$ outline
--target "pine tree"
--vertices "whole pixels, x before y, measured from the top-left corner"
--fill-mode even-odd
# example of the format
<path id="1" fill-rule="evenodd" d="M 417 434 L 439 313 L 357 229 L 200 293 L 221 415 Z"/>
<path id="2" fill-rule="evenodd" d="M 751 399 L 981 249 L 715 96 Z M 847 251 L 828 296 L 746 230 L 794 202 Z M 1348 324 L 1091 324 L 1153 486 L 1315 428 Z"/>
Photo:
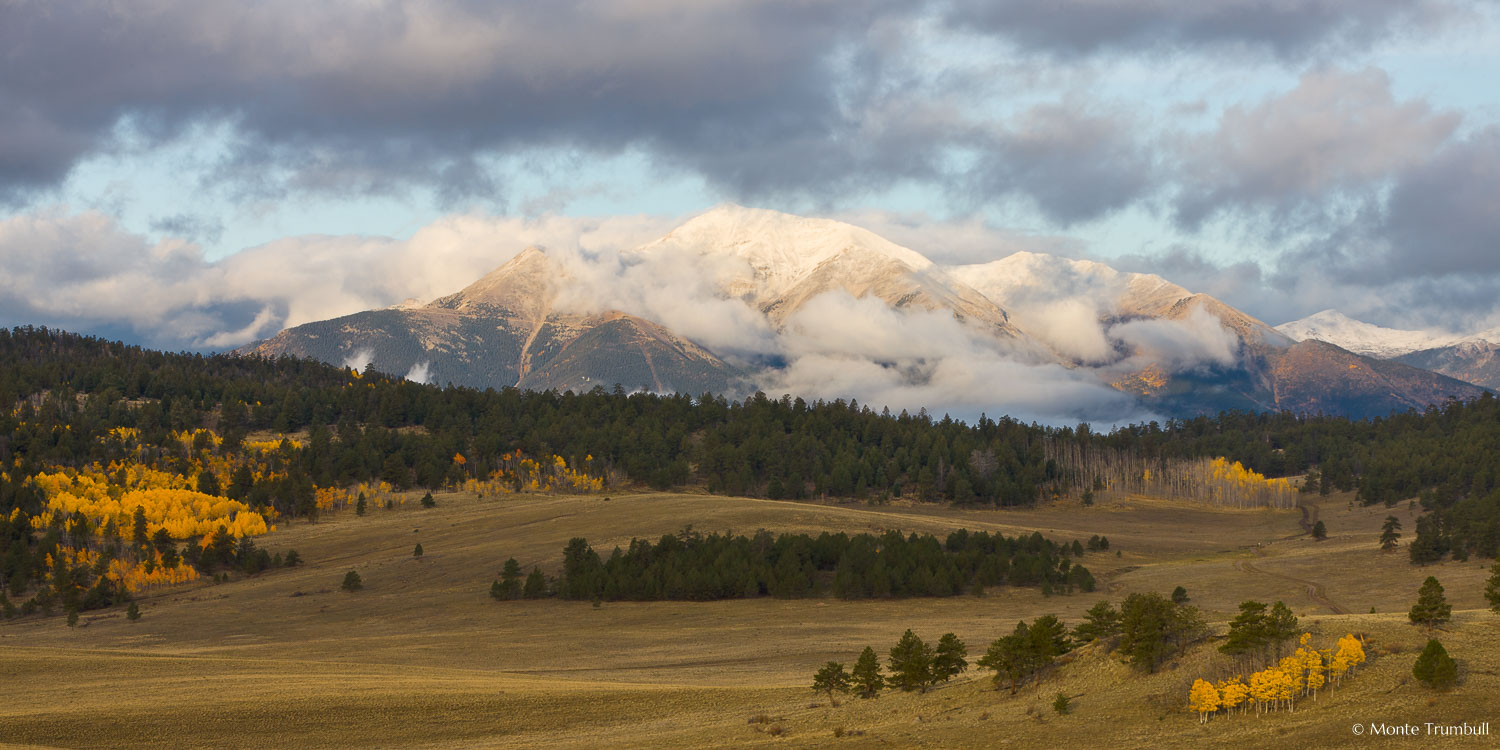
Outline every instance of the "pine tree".
<path id="1" fill-rule="evenodd" d="M 1181 605 L 1189 601 L 1189 598 L 1186 589 L 1182 586 L 1177 586 L 1172 592 L 1170 597 L 1173 603 Z"/>
<path id="2" fill-rule="evenodd" d="M 144 506 L 138 505 L 133 514 L 133 540 L 137 548 L 144 548 L 148 542 L 147 529 L 147 522 Z"/>
<path id="3" fill-rule="evenodd" d="M 1381 550 L 1389 552 L 1395 549 L 1401 536 L 1400 531 L 1402 527 L 1401 523 L 1396 516 L 1390 515 L 1384 522 L 1379 540 Z"/>
<path id="4" fill-rule="evenodd" d="M 1323 521 L 1319 520 L 1314 525 L 1311 534 L 1314 539 L 1321 541 L 1327 539 L 1327 534 L 1326 527 Z"/>
<path id="5" fill-rule="evenodd" d="M 432 508 L 436 506 L 436 502 L 429 490 L 421 499 L 420 503 L 423 508 Z"/>
<path id="6" fill-rule="evenodd" d="M 1084 614 L 1084 621 L 1075 628 L 1074 635 L 1079 641 L 1089 642 L 1119 634 L 1120 630 L 1119 614 L 1108 600 L 1100 600 Z"/>
<path id="7" fill-rule="evenodd" d="M 1487 582 L 1484 594 L 1490 605 L 1490 609 L 1496 613 L 1500 613 L 1500 561 L 1497 561 L 1491 569 L 1491 575 Z"/>
<path id="8" fill-rule="evenodd" d="M 1015 694 L 1019 681 L 1032 670 L 1033 658 L 1030 651 L 1031 640 L 1029 627 L 1023 622 L 1018 622 L 1016 629 L 1012 634 L 999 638 L 992 642 L 984 655 L 977 662 L 977 666 L 995 671 L 993 680 L 997 686 L 1007 680 L 1010 684 L 1011 694 Z"/>
<path id="9" fill-rule="evenodd" d="M 925 691 L 933 679 L 932 667 L 935 654 L 934 650 L 908 629 L 895 646 L 890 649 L 888 668 L 892 676 L 890 681 L 892 685 L 907 691 L 914 690 Z"/>
<path id="10" fill-rule="evenodd" d="M 1439 641 L 1431 638 L 1414 664 L 1413 675 L 1420 681 L 1434 689 L 1445 690 L 1456 684 L 1457 678 L 1456 664 Z"/>
<path id="11" fill-rule="evenodd" d="M 938 642 L 932 668 L 933 679 L 937 682 L 945 682 L 965 671 L 968 665 L 966 659 L 967 653 L 965 644 L 954 634 L 950 632 L 943 635 Z"/>
<path id="12" fill-rule="evenodd" d="M 284 565 L 287 567 L 295 567 L 301 563 L 300 555 L 294 550 L 289 550 L 286 554 L 284 560 Z"/>
<path id="13" fill-rule="evenodd" d="M 1119 648 L 1131 663 L 1154 673 L 1159 665 L 1186 642 L 1200 634 L 1205 627 L 1195 607 L 1174 605 L 1169 598 L 1153 593 L 1133 593 L 1126 598 L 1121 607 L 1121 638 Z"/>
<path id="14" fill-rule="evenodd" d="M 126 616 L 128 620 L 133 622 L 138 620 L 142 617 L 137 602 L 131 602 L 128 607 L 126 612 Z"/>
<path id="15" fill-rule="evenodd" d="M 838 706 L 835 693 L 848 693 L 851 688 L 851 676 L 845 671 L 843 663 L 830 661 L 815 674 L 812 687 L 815 692 L 826 692 L 829 696 L 831 706 Z"/>
<path id="16" fill-rule="evenodd" d="M 424 555 L 423 550 L 421 543 L 417 543 L 414 548 L 412 555 L 416 558 L 420 558 Z"/>
<path id="17" fill-rule="evenodd" d="M 1280 660 L 1282 653 L 1282 646 L 1285 641 L 1296 636 L 1300 630 L 1298 620 L 1288 607 L 1282 601 L 1277 601 L 1273 605 L 1265 621 L 1265 632 L 1268 640 L 1275 648 L 1275 659 Z"/>
<path id="18" fill-rule="evenodd" d="M 362 491 L 358 496 L 356 503 L 355 510 L 357 516 L 363 516 L 366 514 L 367 506 L 367 501 L 364 493 Z"/>
<path id="19" fill-rule="evenodd" d="M 885 686 L 885 680 L 881 673 L 877 654 L 873 648 L 867 646 L 861 653 L 856 662 L 851 675 L 854 686 L 861 698 L 874 698 Z"/>
<path id="20" fill-rule="evenodd" d="M 1446 601 L 1443 588 L 1435 577 L 1429 576 L 1421 586 L 1417 602 L 1408 613 L 1410 621 L 1429 630 L 1440 627 L 1451 620 L 1451 606 Z"/>
<path id="21" fill-rule="evenodd" d="M 494 581 L 491 588 L 491 596 L 499 600 L 513 600 L 521 597 L 522 587 L 522 573 L 518 562 L 513 558 L 509 558 L 504 565 L 499 580 Z"/>
<path id="22" fill-rule="evenodd" d="M 356 571 L 350 570 L 345 576 L 341 585 L 341 589 L 348 592 L 353 592 L 362 589 L 362 579 Z"/>
<path id="23" fill-rule="evenodd" d="M 1064 693 L 1060 692 L 1056 694 L 1053 704 L 1053 708 L 1056 713 L 1060 715 L 1067 715 L 1071 710 L 1071 703 L 1069 697 Z"/>
<path id="24" fill-rule="evenodd" d="M 546 581 L 544 576 L 538 567 L 534 567 L 533 571 L 529 574 L 525 582 L 523 590 L 523 597 L 527 599 L 538 599 L 546 597 Z"/>

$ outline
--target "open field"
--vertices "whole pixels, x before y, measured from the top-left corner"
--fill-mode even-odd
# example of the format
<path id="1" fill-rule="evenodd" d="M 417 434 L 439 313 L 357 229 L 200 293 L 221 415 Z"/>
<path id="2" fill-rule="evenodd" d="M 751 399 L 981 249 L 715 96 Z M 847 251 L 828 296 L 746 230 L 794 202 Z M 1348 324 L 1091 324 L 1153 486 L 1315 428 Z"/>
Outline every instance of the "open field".
<path id="1" fill-rule="evenodd" d="M 412 503 L 360 517 L 346 511 L 314 524 L 293 524 L 263 539 L 270 550 L 298 549 L 307 565 L 234 582 L 191 586 L 141 599 L 143 620 L 130 624 L 119 610 L 85 614 L 77 629 L 54 617 L 0 623 L 0 743 L 54 747 L 359 747 L 824 746 L 1030 747 L 1080 741 L 1130 746 L 1200 746 L 1226 740 L 1275 746 L 1369 746 L 1348 729 L 1355 721 L 1500 721 L 1500 618 L 1481 610 L 1487 565 L 1475 561 L 1418 568 L 1374 548 L 1381 520 L 1393 511 L 1410 530 L 1416 517 L 1406 509 L 1352 508 L 1339 496 L 1311 508 L 1330 530 L 1327 542 L 1307 538 L 1298 511 L 1218 511 L 1147 499 L 1085 508 L 1072 503 L 1019 511 L 976 511 L 904 506 L 822 505 L 686 494 L 473 497 L 452 493 L 428 511 Z M 687 603 L 494 602 L 487 589 L 506 557 L 554 572 L 568 538 L 584 535 L 602 553 L 630 539 L 676 532 L 688 523 L 699 531 L 911 531 L 944 534 L 955 528 L 1041 533 L 1060 542 L 1107 534 L 1112 549 L 1082 558 L 1102 584 L 1096 594 L 1044 597 L 1036 590 L 991 589 L 987 596 L 889 601 L 760 600 Z M 1011 697 L 974 672 L 927 695 L 891 695 L 830 708 L 807 688 L 814 669 L 830 658 L 850 663 L 866 644 L 883 654 L 908 626 L 930 641 L 951 630 L 967 641 L 973 659 L 1017 621 L 1053 612 L 1071 622 L 1102 596 L 1117 600 L 1132 591 L 1169 591 L 1179 584 L 1221 629 L 1241 599 L 1285 600 L 1323 645 L 1350 631 L 1369 633 L 1372 659 L 1360 676 L 1288 715 L 1222 717 L 1203 727 L 1179 709 L 1191 680 L 1224 667 L 1209 643 L 1154 676 L 1135 675 L 1113 657 L 1087 650 L 1039 688 Z M 1460 663 L 1464 682 L 1452 694 L 1434 695 L 1409 681 L 1410 664 L 1426 638 L 1403 615 L 1426 575 L 1438 575 L 1456 612 L 1454 631 L 1440 636 Z M 1466 745 L 1453 738 L 1386 739 L 1381 746 Z M 1076 713 L 1060 717 L 1050 711 L 1051 697 L 1059 690 L 1075 696 Z M 367 588 L 353 595 L 337 590 L 345 571 L 358 570 Z M 865 733 L 835 740 L 836 726 Z"/>

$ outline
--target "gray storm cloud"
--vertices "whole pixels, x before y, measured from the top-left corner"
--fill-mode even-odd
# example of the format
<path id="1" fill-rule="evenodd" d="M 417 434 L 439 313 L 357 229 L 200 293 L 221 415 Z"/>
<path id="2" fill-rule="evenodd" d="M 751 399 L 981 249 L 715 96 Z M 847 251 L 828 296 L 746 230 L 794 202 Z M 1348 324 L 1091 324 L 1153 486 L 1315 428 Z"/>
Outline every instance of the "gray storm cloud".
<path id="1" fill-rule="evenodd" d="M 1044 3 L 1025 0 L 956 0 L 949 5 L 948 17 L 951 23 L 1004 36 L 1023 48 L 1063 56 L 1088 55 L 1102 52 L 1143 51 L 1169 52 L 1181 49 L 1239 49 L 1268 52 L 1282 58 L 1296 59 L 1332 46 L 1367 44 L 1412 28 L 1429 29 L 1464 18 L 1463 3 L 1434 0 L 1283 0 L 1271 4 L 1260 0 L 1138 0 L 1134 2 L 1101 2 L 1097 0 L 1052 0 Z"/>

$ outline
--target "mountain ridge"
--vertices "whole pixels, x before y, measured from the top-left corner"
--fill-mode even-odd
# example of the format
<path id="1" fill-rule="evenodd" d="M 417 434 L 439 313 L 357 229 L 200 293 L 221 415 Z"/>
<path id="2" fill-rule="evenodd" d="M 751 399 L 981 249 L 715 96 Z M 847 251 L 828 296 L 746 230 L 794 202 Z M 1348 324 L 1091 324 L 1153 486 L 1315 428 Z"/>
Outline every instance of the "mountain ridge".
<path id="1" fill-rule="evenodd" d="M 676 321 L 697 323 L 706 310 L 691 305 L 746 305 L 744 316 L 761 321 L 771 347 L 757 360 L 740 359 L 731 334 L 728 359 L 650 315 L 629 308 L 630 295 L 613 293 L 629 276 L 599 276 L 583 259 L 529 247 L 463 289 L 422 306 L 406 305 L 297 326 L 241 351 L 308 356 L 334 363 L 367 359 L 386 372 L 427 372 L 437 381 L 476 386 L 582 390 L 619 383 L 631 388 L 740 396 L 778 385 L 797 357 L 812 358 L 833 377 L 815 385 L 868 402 L 875 381 L 921 385 L 972 358 L 999 358 L 1042 370 L 1016 370 L 1032 378 L 1066 378 L 1083 386 L 1125 394 L 1150 411 L 1181 416 L 1230 409 L 1340 409 L 1370 415 L 1482 392 L 1479 388 L 1399 362 L 1384 363 L 1334 346 L 1299 346 L 1294 338 L 1206 294 L 1196 293 L 1156 275 L 1120 272 L 1103 263 L 1022 252 L 984 264 L 946 267 L 862 228 L 834 221 L 725 204 L 693 218 L 656 240 L 619 253 L 619 265 L 638 276 L 695 279 L 713 298 L 677 300 Z M 876 300 L 895 315 L 882 325 L 912 326 L 885 334 L 880 354 L 855 341 L 824 342 L 819 336 L 860 336 L 858 327 L 822 327 L 807 316 L 858 315 L 873 308 L 811 303 L 824 299 Z M 1330 393 L 1302 372 L 1333 373 L 1340 368 L 1381 374 L 1337 379 L 1350 393 Z M 675 293 L 669 284 L 647 290 L 660 302 Z M 783 337 L 796 321 L 796 351 Z"/>

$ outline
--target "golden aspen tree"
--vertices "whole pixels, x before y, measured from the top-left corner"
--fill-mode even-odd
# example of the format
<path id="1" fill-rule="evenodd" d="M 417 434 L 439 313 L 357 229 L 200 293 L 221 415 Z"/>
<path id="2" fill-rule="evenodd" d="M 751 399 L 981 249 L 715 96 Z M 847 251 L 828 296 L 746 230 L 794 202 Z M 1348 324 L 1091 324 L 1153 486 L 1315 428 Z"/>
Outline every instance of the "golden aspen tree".
<path id="1" fill-rule="evenodd" d="M 1251 674 L 1248 686 L 1250 695 L 1256 705 L 1257 714 L 1266 711 L 1275 699 L 1277 692 L 1271 668 Z"/>
<path id="2" fill-rule="evenodd" d="M 1220 683 L 1219 688 L 1221 700 L 1221 705 L 1227 712 L 1238 707 L 1243 710 L 1243 705 L 1249 695 L 1249 689 L 1239 677 Z"/>
<path id="3" fill-rule="evenodd" d="M 1220 695 L 1218 690 L 1210 683 L 1202 679 L 1197 679 L 1191 687 L 1189 695 L 1189 708 L 1199 714 L 1200 723 L 1206 723 L 1208 715 L 1218 710 L 1220 703 Z"/>
<path id="4" fill-rule="evenodd" d="M 1278 667 L 1288 679 L 1294 692 L 1300 692 L 1305 686 L 1305 679 L 1304 670 L 1305 660 L 1298 649 L 1300 653 L 1295 653 L 1280 660 Z"/>
<path id="5" fill-rule="evenodd" d="M 1299 653 L 1303 653 L 1304 664 L 1306 671 L 1306 691 L 1316 698 L 1317 691 L 1323 687 L 1326 681 L 1325 673 L 1326 669 L 1321 654 L 1316 650 L 1309 649 L 1305 651 L 1299 649 Z"/>

